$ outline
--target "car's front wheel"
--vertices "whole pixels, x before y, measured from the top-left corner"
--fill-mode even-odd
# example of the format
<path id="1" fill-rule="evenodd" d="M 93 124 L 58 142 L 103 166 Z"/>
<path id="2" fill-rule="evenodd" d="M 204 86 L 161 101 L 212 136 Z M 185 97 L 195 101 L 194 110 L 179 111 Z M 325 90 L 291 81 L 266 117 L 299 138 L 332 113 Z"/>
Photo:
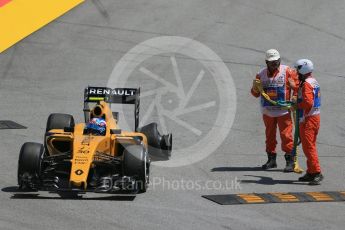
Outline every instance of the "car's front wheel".
<path id="1" fill-rule="evenodd" d="M 18 163 L 18 171 L 17 175 L 19 188 L 24 189 L 37 189 L 40 179 L 42 162 L 44 150 L 44 146 L 42 144 L 30 142 L 26 142 L 28 143 L 24 143 L 20 151 Z"/>
<path id="2" fill-rule="evenodd" d="M 148 186 L 149 180 L 149 169 L 150 165 L 148 161 L 148 157 L 146 149 L 141 145 L 129 145 L 125 147 L 125 148 L 123 156 L 123 163 L 124 175 L 126 176 L 130 176 L 135 178 L 135 182 L 136 188 L 140 193 L 146 192 Z"/>

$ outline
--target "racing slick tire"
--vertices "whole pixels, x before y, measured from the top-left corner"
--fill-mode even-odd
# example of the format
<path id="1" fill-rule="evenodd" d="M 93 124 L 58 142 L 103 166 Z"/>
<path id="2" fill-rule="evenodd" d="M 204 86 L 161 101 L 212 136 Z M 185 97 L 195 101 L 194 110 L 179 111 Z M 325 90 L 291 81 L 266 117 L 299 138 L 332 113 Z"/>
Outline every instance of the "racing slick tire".
<path id="1" fill-rule="evenodd" d="M 139 129 L 138 131 L 144 134 L 147 138 L 148 143 L 149 147 L 149 153 L 153 160 L 167 160 L 171 156 L 172 146 L 172 134 L 162 135 L 159 132 L 157 127 L 157 123 L 151 123 L 149 124 L 144 126 L 140 128 Z"/>
<path id="2" fill-rule="evenodd" d="M 54 113 L 48 117 L 46 128 L 46 132 L 47 132 L 52 129 L 63 129 L 66 127 L 70 128 L 74 128 L 75 124 L 73 116 L 68 114 Z"/>
<path id="3" fill-rule="evenodd" d="M 64 129 L 66 128 L 73 129 L 75 125 L 74 119 L 72 115 L 68 114 L 57 113 L 54 113 L 50 114 L 47 120 L 46 128 L 46 132 L 44 137 L 44 141 L 45 153 L 49 155 L 48 153 L 49 153 L 47 146 L 46 139 L 47 141 L 47 132 L 53 129 Z M 68 150 L 69 146 L 67 146 L 63 148 Z"/>
<path id="4" fill-rule="evenodd" d="M 150 165 L 148 159 L 147 152 L 142 145 L 128 145 L 127 147 L 126 145 L 123 155 L 123 165 L 124 175 L 127 176 L 134 177 L 135 179 L 135 188 L 138 192 L 142 193 L 146 192 L 148 186 L 149 180 L 149 167 Z"/>
<path id="5" fill-rule="evenodd" d="M 37 189 L 40 181 L 41 169 L 42 162 L 44 150 L 44 146 L 42 144 L 31 142 L 25 142 L 21 148 L 19 156 L 18 165 L 18 171 L 17 175 L 19 188 L 22 189 Z"/>

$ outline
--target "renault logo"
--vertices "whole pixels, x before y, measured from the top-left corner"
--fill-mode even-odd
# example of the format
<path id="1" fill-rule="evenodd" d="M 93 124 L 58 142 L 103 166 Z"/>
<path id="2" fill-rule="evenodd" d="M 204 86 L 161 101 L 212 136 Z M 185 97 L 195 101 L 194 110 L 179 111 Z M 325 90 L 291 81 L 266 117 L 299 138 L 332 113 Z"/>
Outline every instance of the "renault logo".
<path id="1" fill-rule="evenodd" d="M 82 175 L 83 173 L 84 172 L 80 169 L 79 169 L 75 171 L 75 174 L 78 175 Z"/>

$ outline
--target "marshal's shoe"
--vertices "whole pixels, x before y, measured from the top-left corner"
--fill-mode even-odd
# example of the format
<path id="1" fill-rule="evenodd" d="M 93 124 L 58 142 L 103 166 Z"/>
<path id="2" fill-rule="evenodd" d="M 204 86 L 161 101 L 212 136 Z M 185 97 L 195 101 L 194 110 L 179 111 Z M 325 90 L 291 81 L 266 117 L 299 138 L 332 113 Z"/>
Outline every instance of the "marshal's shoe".
<path id="1" fill-rule="evenodd" d="M 262 164 L 262 169 L 264 170 L 272 168 L 277 168 L 276 158 L 276 154 L 272 153 L 267 153 L 268 158 L 267 162 L 263 165 Z"/>

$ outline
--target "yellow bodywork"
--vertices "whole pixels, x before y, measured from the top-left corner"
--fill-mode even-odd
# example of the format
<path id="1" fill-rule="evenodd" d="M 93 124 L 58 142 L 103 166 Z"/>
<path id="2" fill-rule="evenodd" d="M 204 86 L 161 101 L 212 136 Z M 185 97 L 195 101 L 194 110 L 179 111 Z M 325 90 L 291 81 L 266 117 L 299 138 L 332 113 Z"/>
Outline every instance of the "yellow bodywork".
<path id="1" fill-rule="evenodd" d="M 54 147 L 54 141 L 69 141 L 72 149 L 71 169 L 69 181 L 71 185 L 86 188 L 89 171 L 93 166 L 93 163 L 98 154 L 104 154 L 116 157 L 122 154 L 118 151 L 120 144 L 138 144 L 136 140 L 132 137 L 140 138 L 145 148 L 147 148 L 147 139 L 144 134 L 137 132 L 131 132 L 123 131 L 119 134 L 111 134 L 111 129 L 118 130 L 117 121 L 113 116 L 108 104 L 101 100 L 91 111 L 91 116 L 96 117 L 101 117 L 105 118 L 106 124 L 106 133 L 104 136 L 100 136 L 89 134 L 84 135 L 85 123 L 76 124 L 73 132 L 66 132 L 61 129 L 54 129 L 49 131 L 52 135 L 48 136 L 46 140 L 48 151 L 51 154 L 63 154 Z M 94 114 L 96 107 L 101 113 Z"/>

